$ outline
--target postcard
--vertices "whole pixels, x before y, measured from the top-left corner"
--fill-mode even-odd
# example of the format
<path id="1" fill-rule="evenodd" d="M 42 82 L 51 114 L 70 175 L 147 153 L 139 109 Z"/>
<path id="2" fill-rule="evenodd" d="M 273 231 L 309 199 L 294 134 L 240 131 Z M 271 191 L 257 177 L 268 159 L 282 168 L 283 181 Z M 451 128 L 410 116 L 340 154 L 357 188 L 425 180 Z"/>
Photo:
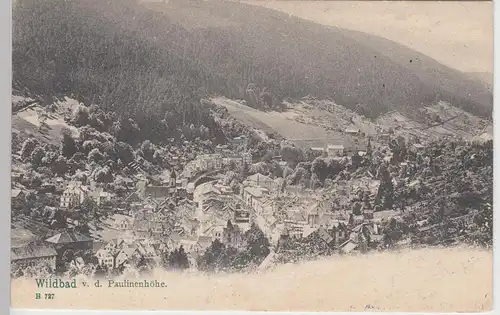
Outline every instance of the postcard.
<path id="1" fill-rule="evenodd" d="M 11 247 L 11 308 L 20 309 L 287 311 L 485 312 L 492 309 L 493 279 L 493 2 L 318 1 L 114 0 L 15 0 L 12 6 Z"/>

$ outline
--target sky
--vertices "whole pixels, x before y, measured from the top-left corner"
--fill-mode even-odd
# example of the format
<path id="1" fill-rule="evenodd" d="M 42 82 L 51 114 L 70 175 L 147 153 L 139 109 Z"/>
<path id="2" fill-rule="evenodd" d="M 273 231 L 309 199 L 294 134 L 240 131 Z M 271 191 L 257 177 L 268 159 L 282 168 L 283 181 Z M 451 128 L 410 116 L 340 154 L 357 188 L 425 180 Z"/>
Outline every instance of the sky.
<path id="1" fill-rule="evenodd" d="M 464 72 L 493 73 L 493 2 L 437 2 L 363 1 L 245 1 L 248 3 L 255 4 L 281 11 L 325 25 L 339 27 L 368 33 L 392 40 L 427 55 L 445 65 Z"/>

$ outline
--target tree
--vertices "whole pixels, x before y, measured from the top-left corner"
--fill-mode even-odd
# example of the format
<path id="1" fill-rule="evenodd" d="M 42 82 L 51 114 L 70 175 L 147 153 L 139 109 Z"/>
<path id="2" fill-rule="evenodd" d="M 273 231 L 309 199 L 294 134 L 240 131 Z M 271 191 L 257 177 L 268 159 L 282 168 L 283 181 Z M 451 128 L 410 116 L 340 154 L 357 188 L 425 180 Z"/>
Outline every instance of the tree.
<path id="1" fill-rule="evenodd" d="M 182 245 L 181 245 L 179 249 L 176 249 L 169 254 L 168 257 L 168 267 L 174 269 L 184 270 L 188 268 L 189 268 L 189 261 L 186 253 Z"/>
<path id="2" fill-rule="evenodd" d="M 163 165 L 164 161 L 162 155 L 159 151 L 154 151 L 153 158 L 152 162 L 153 162 L 159 165 Z"/>
<path id="3" fill-rule="evenodd" d="M 53 163 L 52 166 L 52 170 L 55 174 L 59 175 L 63 175 L 67 172 L 68 168 L 68 166 L 67 161 L 65 157 L 61 155 L 59 155 Z"/>
<path id="4" fill-rule="evenodd" d="M 269 241 L 265 236 L 261 229 L 253 222 L 249 230 L 245 232 L 244 237 L 247 245 L 247 249 L 253 262 L 259 263 L 265 259 L 270 252 L 270 245 Z"/>
<path id="5" fill-rule="evenodd" d="M 70 158 L 78 151 L 76 143 L 72 135 L 70 130 L 64 127 L 61 131 L 62 136 L 61 145 L 61 153 L 64 157 L 69 158 Z"/>
<path id="6" fill-rule="evenodd" d="M 45 155 L 45 154 L 44 150 L 40 147 L 36 147 L 33 151 L 30 159 L 32 164 L 35 168 L 40 166 L 42 165 L 42 161 Z"/>
<path id="7" fill-rule="evenodd" d="M 102 146 L 98 139 L 91 139 L 91 140 L 87 140 L 82 143 L 81 148 L 83 149 L 83 153 L 86 154 L 87 154 L 91 151 L 96 148 L 100 150 Z"/>
<path id="8" fill-rule="evenodd" d="M 304 160 L 304 156 L 302 151 L 298 148 L 294 147 L 287 146 L 289 147 L 283 147 L 280 151 L 280 156 L 281 154 L 283 160 L 291 164 L 292 164 L 293 167 L 298 163 Z"/>
<path id="9" fill-rule="evenodd" d="M 490 204 L 482 205 L 483 210 L 476 215 L 473 220 L 479 229 L 470 235 L 471 239 L 477 244 L 482 245 L 492 245 L 493 239 L 493 210 Z"/>
<path id="10" fill-rule="evenodd" d="M 15 273 L 19 276 L 20 275 L 24 276 L 28 278 L 37 278 L 35 277 L 45 278 L 50 277 L 54 272 L 50 266 L 45 262 L 40 262 L 34 266 L 30 266 L 28 267 L 23 271 L 18 271 Z"/>
<path id="11" fill-rule="evenodd" d="M 98 264 L 94 272 L 94 276 L 98 277 L 99 278 L 106 276 L 107 272 L 107 268 L 103 265 Z"/>
<path id="12" fill-rule="evenodd" d="M 102 161 L 104 157 L 103 155 L 98 148 L 95 148 L 90 151 L 88 155 L 88 159 L 89 161 L 98 162 Z"/>
<path id="13" fill-rule="evenodd" d="M 269 170 L 269 166 L 268 163 L 264 162 L 260 162 L 258 163 L 252 164 L 249 168 L 250 173 L 254 173 L 268 174 Z"/>
<path id="14" fill-rule="evenodd" d="M 258 97 L 258 93 L 257 95 L 258 88 L 255 84 L 251 83 L 249 83 L 245 92 L 245 99 L 247 103 L 250 107 L 258 107 L 259 100 Z"/>
<path id="15" fill-rule="evenodd" d="M 135 160 L 133 148 L 128 144 L 124 142 L 118 142 L 117 145 L 118 156 L 121 161 L 126 165 L 131 162 Z"/>
<path id="16" fill-rule="evenodd" d="M 231 247 L 227 247 L 217 239 L 212 242 L 211 246 L 207 248 L 205 252 L 199 259 L 198 263 L 200 270 L 207 271 L 217 271 L 224 270 L 230 267 L 233 259 L 237 253 L 235 249 Z"/>
<path id="17" fill-rule="evenodd" d="M 318 180 L 322 182 L 327 178 L 328 165 L 327 164 L 323 158 L 319 157 L 313 161 L 311 168 L 311 172 L 316 175 Z"/>
<path id="18" fill-rule="evenodd" d="M 362 157 L 360 156 L 358 152 L 355 152 L 352 157 L 351 159 L 352 163 L 352 165 L 354 168 L 355 169 L 361 166 L 362 161 Z"/>
<path id="19" fill-rule="evenodd" d="M 321 183 L 321 182 L 316 174 L 313 174 L 311 177 L 311 183 L 312 189 L 316 189 Z"/>
<path id="20" fill-rule="evenodd" d="M 229 185 L 235 194 L 239 194 L 240 192 L 240 184 L 236 178 L 231 181 L 230 185 Z"/>
<path id="21" fill-rule="evenodd" d="M 66 266 L 75 258 L 74 251 L 70 249 L 66 249 L 63 253 L 61 257 L 59 267 L 58 269 L 62 269 L 62 268 L 66 269 Z"/>
<path id="22" fill-rule="evenodd" d="M 98 207 L 96 203 L 92 198 L 88 197 L 86 197 L 83 201 L 80 207 L 81 209 L 81 213 L 87 216 L 88 217 L 93 217 L 95 216 L 98 209 Z"/>
<path id="23" fill-rule="evenodd" d="M 76 109 L 73 114 L 73 116 L 71 119 L 72 123 L 77 126 L 84 126 L 89 124 L 89 112 L 88 108 L 82 105 L 79 105 Z"/>
<path id="24" fill-rule="evenodd" d="M 138 271 L 141 275 L 149 273 L 151 270 L 151 269 L 146 258 L 144 256 L 140 256 L 136 263 L 136 267 Z"/>
<path id="25" fill-rule="evenodd" d="M 150 140 L 145 140 L 141 145 L 140 150 L 142 157 L 148 161 L 152 162 L 154 160 L 153 158 L 155 151 Z"/>
<path id="26" fill-rule="evenodd" d="M 138 134 L 140 131 L 139 125 L 131 118 L 124 118 L 114 124 L 112 130 L 118 141 L 121 141 L 134 144 L 138 142 L 139 139 Z"/>
<path id="27" fill-rule="evenodd" d="M 113 181 L 113 176 L 111 170 L 108 166 L 103 166 L 105 167 L 97 167 L 92 174 L 92 176 L 95 181 L 99 183 L 112 183 Z"/>
<path id="28" fill-rule="evenodd" d="M 264 87 L 260 95 L 259 94 L 260 100 L 263 104 L 263 105 L 268 107 L 271 108 L 273 107 L 273 97 L 272 93 L 268 92 L 266 88 L 267 87 Z"/>
<path id="29" fill-rule="evenodd" d="M 22 160 L 26 160 L 31 157 L 32 153 L 39 143 L 36 139 L 32 138 L 28 138 L 23 142 L 20 154 L 21 154 L 21 158 Z"/>
<path id="30" fill-rule="evenodd" d="M 290 175 L 287 179 L 287 183 L 291 185 L 296 185 L 300 183 L 301 181 L 304 182 L 304 181 L 309 179 L 310 175 L 310 173 L 303 167 L 297 166 L 293 174 Z"/>

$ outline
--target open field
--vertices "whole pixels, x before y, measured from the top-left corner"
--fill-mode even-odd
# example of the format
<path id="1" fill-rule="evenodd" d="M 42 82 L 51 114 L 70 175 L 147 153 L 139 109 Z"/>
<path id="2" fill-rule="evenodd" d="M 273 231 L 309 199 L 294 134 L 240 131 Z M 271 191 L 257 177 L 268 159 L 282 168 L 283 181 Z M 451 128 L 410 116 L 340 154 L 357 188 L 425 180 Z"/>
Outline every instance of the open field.
<path id="1" fill-rule="evenodd" d="M 64 112 L 73 110 L 79 103 L 71 99 L 67 99 L 56 103 L 55 111 L 52 113 L 37 104 L 26 109 L 20 110 L 12 116 L 12 131 L 23 135 L 23 138 L 29 135 L 33 136 L 42 142 L 58 145 L 62 138 L 61 130 L 65 128 L 73 131 L 73 133 L 78 134 L 76 128 L 67 124 L 63 117 Z M 24 100 L 24 97 L 13 96 L 13 103 L 19 102 Z"/>
<path id="2" fill-rule="evenodd" d="M 55 300 L 34 300 L 27 292 L 35 292 L 35 280 L 12 280 L 12 307 L 99 309 L 158 309 L 278 311 L 356 311 L 373 310 L 377 311 L 452 312 L 482 312 L 490 310 L 492 306 L 492 252 L 476 249 L 454 248 L 436 249 L 407 250 L 397 253 L 375 253 L 366 255 L 337 257 L 295 265 L 284 265 L 268 271 L 252 275 L 235 274 L 206 276 L 195 274 L 183 275 L 158 271 L 152 278 L 167 283 L 168 288 L 107 288 L 107 283 L 101 288 L 79 288 L 75 290 L 57 290 Z"/>
<path id="3" fill-rule="evenodd" d="M 330 144 L 343 144 L 346 148 L 366 143 L 366 136 L 371 136 L 376 139 L 378 133 L 392 129 L 395 134 L 408 138 L 415 135 L 423 140 L 436 140 L 443 136 L 457 136 L 467 139 L 471 139 L 475 136 L 491 130 L 489 121 L 477 117 L 460 109 L 443 102 L 422 108 L 422 111 L 439 116 L 442 123 L 432 122 L 423 123 L 415 121 L 400 113 L 395 111 L 382 115 L 374 120 L 370 120 L 342 106 L 329 101 L 304 100 L 286 104 L 287 108 L 286 112 L 278 112 L 274 111 L 266 112 L 258 110 L 226 98 L 214 98 L 210 100 L 216 104 L 225 107 L 232 116 L 242 123 L 250 127 L 271 133 L 276 132 L 286 139 L 290 140 L 300 147 L 323 147 L 326 140 Z M 365 136 L 352 136 L 343 132 L 349 128 L 358 128 Z"/>
<path id="4" fill-rule="evenodd" d="M 343 135 L 342 131 L 336 129 L 342 125 L 336 123 L 339 119 L 332 120 L 320 123 L 319 120 L 322 115 L 326 115 L 332 119 L 332 114 L 305 104 L 287 104 L 288 110 L 284 112 L 278 112 L 274 111 L 266 112 L 258 110 L 226 98 L 213 98 L 211 102 L 226 107 L 232 116 L 242 123 L 252 128 L 258 129 L 268 133 L 276 132 L 284 138 L 290 140 L 300 147 L 307 147 L 324 146 L 325 138 L 327 143 L 336 144 L 341 143 L 347 146 L 355 140 Z"/>

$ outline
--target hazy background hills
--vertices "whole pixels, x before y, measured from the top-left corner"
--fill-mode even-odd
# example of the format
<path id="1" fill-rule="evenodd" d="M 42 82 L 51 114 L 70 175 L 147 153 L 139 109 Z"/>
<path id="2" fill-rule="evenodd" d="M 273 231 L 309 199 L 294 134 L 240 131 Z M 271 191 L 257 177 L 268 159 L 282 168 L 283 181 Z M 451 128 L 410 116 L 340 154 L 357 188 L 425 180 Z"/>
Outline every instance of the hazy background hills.
<path id="1" fill-rule="evenodd" d="M 493 3 L 489 1 L 395 1 L 391 2 L 375 1 L 250 1 L 243 2 L 273 9 L 327 26 L 333 26 L 378 36 L 394 41 L 430 57 L 447 66 L 463 72 L 480 73 L 489 73 L 492 77 L 493 69 Z"/>
<path id="2" fill-rule="evenodd" d="M 392 110 L 410 113 L 416 108 L 440 101 L 445 101 L 480 116 L 489 116 L 492 108 L 492 94 L 489 86 L 473 76 L 454 70 L 399 44 L 368 34 L 321 25 L 269 9 L 240 3 L 213 1 L 175 1 L 138 4 L 134 1 L 23 0 L 16 3 L 13 10 L 13 83 L 15 89 L 37 94 L 70 95 L 88 103 L 96 103 L 104 108 L 135 119 L 140 125 L 151 126 L 167 112 L 173 112 L 187 123 L 206 124 L 206 114 L 198 104 L 199 98 L 208 94 L 218 94 L 233 98 L 243 98 L 248 84 L 253 83 L 270 91 L 278 102 L 285 97 L 298 98 L 308 95 L 331 100 L 370 117 Z"/>

